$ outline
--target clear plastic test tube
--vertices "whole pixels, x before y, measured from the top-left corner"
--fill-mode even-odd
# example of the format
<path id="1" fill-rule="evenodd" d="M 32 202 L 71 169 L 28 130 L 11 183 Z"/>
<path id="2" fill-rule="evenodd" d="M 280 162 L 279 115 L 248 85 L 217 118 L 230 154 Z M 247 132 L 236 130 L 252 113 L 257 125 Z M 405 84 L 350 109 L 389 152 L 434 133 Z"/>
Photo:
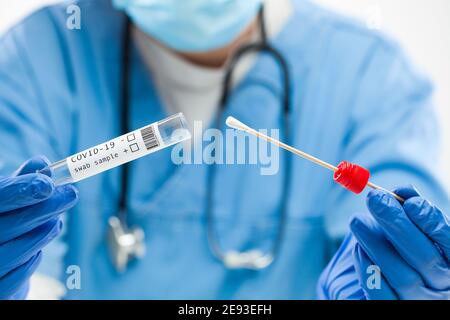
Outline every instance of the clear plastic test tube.
<path id="1" fill-rule="evenodd" d="M 61 185 L 76 182 L 82 180 L 136 159 L 155 152 L 191 138 L 191 133 L 189 132 L 186 120 L 182 113 L 178 113 L 164 119 L 120 136 L 70 156 L 65 159 L 55 162 L 40 171 L 46 173 L 50 169 L 52 173 L 51 177 L 56 185 Z"/>

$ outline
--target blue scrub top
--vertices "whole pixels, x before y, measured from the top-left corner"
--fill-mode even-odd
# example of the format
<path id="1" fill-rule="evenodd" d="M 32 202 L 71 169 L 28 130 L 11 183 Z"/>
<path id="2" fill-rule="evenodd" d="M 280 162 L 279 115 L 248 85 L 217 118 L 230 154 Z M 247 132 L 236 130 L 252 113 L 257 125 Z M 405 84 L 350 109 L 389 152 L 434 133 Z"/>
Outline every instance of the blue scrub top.
<path id="1" fill-rule="evenodd" d="M 294 159 L 290 176 L 292 188 L 288 195 L 288 219 L 280 254 L 269 268 L 260 271 L 228 270 L 214 257 L 208 247 L 205 221 L 206 165 L 174 165 L 170 158 L 170 149 L 132 162 L 129 178 L 129 224 L 142 226 L 146 234 L 147 254 L 143 259 L 132 264 L 124 274 L 117 274 L 110 263 L 105 240 L 107 218 L 116 213 L 119 192 L 120 167 L 78 183 L 80 201 L 77 207 L 66 214 L 65 234 L 46 248 L 40 271 L 66 282 L 68 265 L 79 265 L 81 272 L 81 289 L 67 291 L 67 298 L 314 298 L 316 282 L 336 246 L 347 231 L 349 216 L 358 211 L 365 211 L 364 197 L 355 195 L 334 184 L 330 172 L 298 158 Z M 447 210 L 447 199 L 433 167 L 436 158 L 438 134 L 430 98 L 432 87 L 425 78 L 413 70 L 397 45 L 380 34 L 305 1 L 294 0 L 294 14 L 273 42 L 287 60 L 292 78 L 292 112 L 290 116 L 293 145 L 334 164 L 344 159 L 361 164 L 371 171 L 373 181 L 388 188 L 405 183 L 415 184 L 431 200 Z M 81 30 L 69 30 L 66 26 L 66 3 L 44 8 L 34 13 L 7 32 L 0 41 L 0 174 L 10 174 L 21 162 L 34 155 L 43 154 L 55 161 L 119 135 L 121 50 L 124 15 L 113 9 L 108 0 L 87 1 L 74 1 L 81 9 Z M 256 247 L 266 249 L 272 245 L 278 227 L 284 165 L 281 161 L 279 175 L 261 176 L 256 165 L 218 165 L 214 202 L 215 222 L 221 245 L 225 249 L 245 250 Z M 276 65 L 265 56 L 260 56 L 245 78 L 234 88 L 226 112 L 256 128 L 283 128 L 280 102 L 281 86 Z M 147 70 L 135 47 L 132 57 L 130 128 L 137 128 L 167 116 Z"/>

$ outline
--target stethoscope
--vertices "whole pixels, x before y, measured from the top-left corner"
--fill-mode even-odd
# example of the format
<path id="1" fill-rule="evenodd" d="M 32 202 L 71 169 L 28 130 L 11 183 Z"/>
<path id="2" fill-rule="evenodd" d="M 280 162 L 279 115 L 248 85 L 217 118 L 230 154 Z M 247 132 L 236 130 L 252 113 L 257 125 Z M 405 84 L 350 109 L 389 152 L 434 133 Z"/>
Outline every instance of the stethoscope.
<path id="1" fill-rule="evenodd" d="M 207 227 L 207 240 L 212 253 L 220 261 L 229 269 L 242 269 L 259 270 L 268 267 L 278 255 L 282 244 L 286 226 L 288 197 L 290 187 L 291 155 L 287 154 L 284 158 L 283 185 L 283 194 L 280 204 L 280 218 L 276 238 L 270 251 L 266 252 L 256 249 L 241 252 L 233 250 L 223 250 L 219 243 L 218 235 L 214 227 L 213 199 L 216 171 L 216 164 L 210 165 L 207 175 L 206 215 Z M 108 242 L 113 264 L 118 272 L 124 271 L 131 260 L 142 257 L 145 253 L 144 232 L 142 228 L 136 227 L 130 228 L 127 223 L 127 205 L 129 164 L 123 164 L 121 174 L 121 189 L 118 205 L 117 215 L 109 218 L 108 223 Z M 233 74 L 240 59 L 246 55 L 253 53 L 265 53 L 273 58 L 281 70 L 283 86 L 283 95 L 281 103 L 283 110 L 283 140 L 290 144 L 289 116 L 290 110 L 290 78 L 287 63 L 280 52 L 268 43 L 264 17 L 264 7 L 262 6 L 258 15 L 258 20 L 261 37 L 259 42 L 245 45 L 239 48 L 230 59 L 228 68 L 225 74 L 219 109 L 216 118 L 216 128 L 222 128 L 221 121 L 226 106 L 229 100 L 229 94 L 232 86 Z M 129 109 L 131 26 L 130 20 L 126 18 L 125 29 L 123 36 L 123 42 L 121 82 L 121 133 L 130 132 L 129 123 Z"/>

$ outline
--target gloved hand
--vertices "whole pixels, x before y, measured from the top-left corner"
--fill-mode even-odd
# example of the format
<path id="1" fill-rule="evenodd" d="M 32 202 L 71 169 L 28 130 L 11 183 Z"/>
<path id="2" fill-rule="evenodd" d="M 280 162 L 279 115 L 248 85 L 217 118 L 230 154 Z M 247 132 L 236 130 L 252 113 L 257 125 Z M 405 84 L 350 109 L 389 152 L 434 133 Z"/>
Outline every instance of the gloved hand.
<path id="1" fill-rule="evenodd" d="M 60 233 L 62 223 L 59 216 L 77 203 L 77 191 L 73 186 L 69 185 L 58 187 L 54 187 L 52 180 L 47 175 L 36 173 L 36 170 L 42 169 L 48 165 L 48 161 L 40 156 L 26 162 L 10 177 L 0 177 L 0 299 L 24 299 L 28 291 L 28 280 L 37 267 L 41 259 L 41 249 Z"/>
<path id="2" fill-rule="evenodd" d="M 450 299 L 450 224 L 448 218 L 437 208 L 421 197 L 413 187 L 403 187 L 394 191 L 406 200 L 403 206 L 392 196 L 384 192 L 376 190 L 369 193 L 367 200 L 367 205 L 372 215 L 358 215 L 353 218 L 350 225 L 355 239 L 349 236 L 322 275 L 319 284 L 319 298 L 349 298 L 353 297 L 372 299 Z M 369 267 L 374 265 L 378 267 L 381 273 L 379 289 L 368 284 L 373 278 L 373 272 L 367 272 Z M 355 284 L 355 277 L 359 280 Z"/>
<path id="3" fill-rule="evenodd" d="M 360 284 L 360 280 L 355 268 L 353 253 L 355 247 L 357 243 L 355 238 L 352 233 L 348 233 L 338 250 L 320 276 L 317 287 L 317 295 L 319 300 L 365 300 L 366 298 L 365 294 Z"/>

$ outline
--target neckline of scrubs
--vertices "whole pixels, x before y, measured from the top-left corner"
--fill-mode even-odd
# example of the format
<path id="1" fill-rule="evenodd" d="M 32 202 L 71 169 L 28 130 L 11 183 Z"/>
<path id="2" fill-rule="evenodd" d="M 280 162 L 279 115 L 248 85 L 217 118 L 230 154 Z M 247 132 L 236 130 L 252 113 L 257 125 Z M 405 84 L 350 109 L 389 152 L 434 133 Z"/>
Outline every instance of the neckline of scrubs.
<path id="1" fill-rule="evenodd" d="M 203 167 L 208 165 L 186 164 L 176 165 L 173 170 L 165 181 L 153 194 L 149 200 L 145 205 L 135 207 L 135 210 L 139 210 L 142 216 L 148 216 L 148 213 L 157 212 L 163 202 L 174 197 L 174 191 L 180 192 L 184 183 L 189 183 L 185 180 L 192 174 L 195 174 L 199 166 Z M 266 61 L 267 57 L 263 55 L 259 54 L 251 67 L 241 80 L 231 92 L 231 97 L 238 90 L 239 90 L 248 83 L 254 82 L 252 78 L 257 79 L 257 83 L 263 81 L 270 87 L 277 89 L 277 92 L 281 92 L 281 79 L 274 78 L 266 71 L 267 65 Z M 270 42 L 275 48 L 282 48 L 282 43 L 288 41 L 289 36 L 286 32 L 291 26 L 295 12 L 294 12 L 277 35 Z M 132 64 L 136 66 L 132 68 L 133 78 L 136 69 L 143 70 L 148 70 L 145 66 L 144 60 L 135 43 L 132 43 L 134 59 Z M 162 104 L 162 100 L 157 93 L 153 93 L 155 98 L 156 104 L 153 108 L 161 115 L 161 119 L 169 115 Z M 204 212 L 204 203 L 196 203 L 191 206 L 184 206 L 179 209 L 185 212 L 190 211 L 195 211 Z M 223 124 L 227 116 L 231 114 L 236 115 L 233 106 L 227 105 L 222 116 Z M 148 79 L 146 84 L 151 88 L 155 88 L 155 84 L 151 74 L 147 74 L 146 78 Z M 204 127 L 204 130 L 214 128 L 214 120 Z M 199 191 L 198 186 L 188 187 L 190 192 L 193 192 L 192 188 L 197 187 L 196 192 L 202 192 L 201 187 Z M 226 125 L 221 125 L 221 131 L 223 132 Z M 276 74 L 280 73 L 275 66 Z M 269 64 L 274 68 L 273 63 Z M 202 180 L 204 185 L 206 180 Z M 218 115 L 216 114 L 213 119 Z M 296 10 L 294 5 L 294 11 Z"/>

